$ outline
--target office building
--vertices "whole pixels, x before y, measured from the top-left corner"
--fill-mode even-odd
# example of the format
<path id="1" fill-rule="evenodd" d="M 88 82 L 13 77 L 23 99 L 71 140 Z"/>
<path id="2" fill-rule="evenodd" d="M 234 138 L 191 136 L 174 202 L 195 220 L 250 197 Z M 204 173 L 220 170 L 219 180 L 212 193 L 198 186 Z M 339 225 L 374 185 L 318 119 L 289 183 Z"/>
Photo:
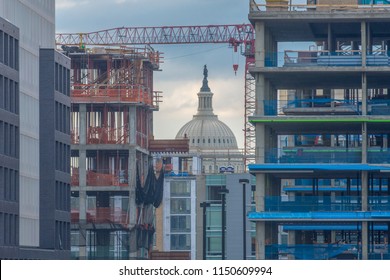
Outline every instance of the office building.
<path id="1" fill-rule="evenodd" d="M 71 100 L 58 87 L 69 90 L 69 60 L 54 51 L 55 19 L 55 1 L 16 1 L 0 0 L 0 179 L 0 220 L 2 232 L 0 232 L 0 258 L 9 259 L 66 259 L 70 257 L 69 233 L 70 218 L 69 201 L 66 197 L 69 193 L 69 172 L 64 165 L 52 167 L 51 163 L 55 162 L 55 156 L 64 160 L 70 155 L 66 151 L 69 144 L 69 133 L 65 126 L 70 124 L 66 110 Z M 55 70 L 56 64 L 61 65 L 61 78 Z M 61 115 L 54 99 L 63 105 Z M 62 150 L 54 148 L 56 141 L 62 145 Z M 61 129 L 49 120 L 61 123 Z M 49 51 L 51 56 L 46 55 Z"/>

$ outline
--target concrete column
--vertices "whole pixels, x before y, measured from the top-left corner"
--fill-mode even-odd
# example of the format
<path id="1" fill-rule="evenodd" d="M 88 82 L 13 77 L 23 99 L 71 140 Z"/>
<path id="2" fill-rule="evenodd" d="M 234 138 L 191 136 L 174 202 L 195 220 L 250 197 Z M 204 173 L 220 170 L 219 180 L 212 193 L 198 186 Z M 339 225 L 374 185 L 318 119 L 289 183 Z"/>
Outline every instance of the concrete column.
<path id="1" fill-rule="evenodd" d="M 80 131 L 79 138 L 79 259 L 83 260 L 87 259 L 87 249 L 86 238 L 87 234 L 86 229 L 87 207 L 86 202 L 87 204 L 86 184 L 87 186 L 86 177 L 87 170 L 86 163 L 86 147 L 87 125 L 87 115 L 86 104 L 79 104 L 79 115 L 80 113 L 79 124 Z"/>
<path id="2" fill-rule="evenodd" d="M 256 138 L 256 149 L 255 153 L 256 159 L 256 163 L 261 164 L 261 163 L 265 163 L 265 133 L 266 133 L 264 124 L 256 124 L 255 136 Z"/>
<path id="3" fill-rule="evenodd" d="M 255 115 L 261 116 L 265 115 L 264 104 L 266 89 L 265 80 L 264 75 L 260 74 L 256 74 L 257 78 L 256 76 L 255 95 Z"/>
<path id="4" fill-rule="evenodd" d="M 255 67 L 264 67 L 265 65 L 265 26 L 264 22 L 256 22 L 255 25 L 255 32 L 256 36 L 255 45 Z"/>
<path id="5" fill-rule="evenodd" d="M 336 243 L 336 231 L 331 231 L 331 238 L 330 242 L 333 244 Z"/>
<path id="6" fill-rule="evenodd" d="M 362 259 L 364 260 L 368 260 L 368 244 L 369 242 L 368 223 L 367 221 L 363 221 L 362 224 L 362 235 L 361 233 L 362 241 L 361 243 L 362 247 Z"/>
<path id="7" fill-rule="evenodd" d="M 264 174 L 257 174 L 256 177 L 256 189 L 255 198 L 256 208 L 256 212 L 264 212 L 265 208 L 265 204 L 264 200 L 265 196 L 265 187 L 266 175 Z M 256 249 L 256 258 L 259 259 L 265 259 L 265 222 L 263 221 L 259 221 L 261 222 L 256 222 L 256 242 L 257 240 Z"/>
<path id="8" fill-rule="evenodd" d="M 291 230 L 289 231 L 288 232 L 288 245 L 291 246 L 295 246 L 296 244 L 296 232 Z M 289 260 L 294 260 L 295 258 L 296 257 L 292 254 L 289 254 L 288 257 Z"/>
<path id="9" fill-rule="evenodd" d="M 362 103 L 361 114 L 364 116 L 368 115 L 367 114 L 367 76 L 366 72 L 362 72 Z"/>
<path id="10" fill-rule="evenodd" d="M 259 222 L 256 222 L 256 243 L 257 241 L 256 248 L 256 259 L 260 260 L 264 260 L 265 258 L 265 222 L 263 221 Z"/>
<path id="11" fill-rule="evenodd" d="M 362 163 L 367 163 L 368 145 L 368 139 L 367 124 L 368 123 L 364 122 L 362 124 Z"/>
<path id="12" fill-rule="evenodd" d="M 137 121 L 136 114 L 136 107 L 134 106 L 129 106 L 129 144 L 132 145 L 136 145 L 137 142 L 136 137 L 136 129 L 137 131 L 136 122 Z"/>
<path id="13" fill-rule="evenodd" d="M 79 107 L 79 115 L 80 113 L 79 120 L 79 143 L 80 145 L 84 145 L 86 144 L 87 126 L 87 117 L 86 104 L 80 104 Z"/>
<path id="14" fill-rule="evenodd" d="M 367 50 L 367 28 L 366 23 L 367 22 L 363 21 L 361 23 L 361 42 L 362 60 L 362 66 L 364 67 L 366 66 Z"/>
<path id="15" fill-rule="evenodd" d="M 361 208 L 363 212 L 369 211 L 368 202 L 368 172 L 366 171 L 362 171 L 362 187 L 361 198 L 362 204 Z M 361 236 L 362 238 L 361 242 L 362 248 L 362 259 L 367 261 L 368 257 L 369 236 L 368 226 L 368 222 L 364 221 L 366 222 L 362 222 L 362 232 Z"/>
<path id="16" fill-rule="evenodd" d="M 129 149 L 128 166 L 129 181 L 128 179 L 129 187 L 129 207 L 128 212 L 129 222 L 129 226 L 130 230 L 133 229 L 136 224 L 136 202 L 135 204 L 136 194 L 135 190 L 136 188 L 136 151 L 134 147 Z M 137 252 L 135 252 L 134 248 L 130 248 L 130 252 L 129 258 L 133 259 L 137 257 Z M 134 243 L 136 242 L 130 242 L 130 244 Z"/>

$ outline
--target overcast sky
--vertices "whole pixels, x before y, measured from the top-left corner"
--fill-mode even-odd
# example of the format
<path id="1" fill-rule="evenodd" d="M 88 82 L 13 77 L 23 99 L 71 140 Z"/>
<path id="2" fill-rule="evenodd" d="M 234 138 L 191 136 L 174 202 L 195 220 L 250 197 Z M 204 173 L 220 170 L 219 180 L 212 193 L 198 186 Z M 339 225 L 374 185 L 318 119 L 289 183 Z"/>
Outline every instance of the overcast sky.
<path id="1" fill-rule="evenodd" d="M 239 147 L 243 148 L 244 108 L 244 57 L 236 53 L 226 44 L 206 44 L 202 45 L 154 45 L 154 49 L 164 52 L 164 62 L 161 66 L 162 72 L 154 72 L 154 89 L 163 91 L 163 102 L 160 106 L 160 110 L 154 113 L 154 134 L 156 139 L 170 139 L 175 138 L 177 132 L 185 123 L 191 120 L 197 109 L 197 95 L 202 84 L 203 74 L 203 65 L 207 63 L 209 78 L 209 85 L 214 95 L 213 103 L 214 111 L 219 117 L 219 119 L 231 127 L 237 139 Z M 235 24 L 248 23 L 249 0 L 111 0 L 56 0 L 56 33 L 81 32 L 89 32 L 118 27 L 197 25 L 220 24 Z M 238 62 L 239 69 L 235 77 L 232 65 Z"/>

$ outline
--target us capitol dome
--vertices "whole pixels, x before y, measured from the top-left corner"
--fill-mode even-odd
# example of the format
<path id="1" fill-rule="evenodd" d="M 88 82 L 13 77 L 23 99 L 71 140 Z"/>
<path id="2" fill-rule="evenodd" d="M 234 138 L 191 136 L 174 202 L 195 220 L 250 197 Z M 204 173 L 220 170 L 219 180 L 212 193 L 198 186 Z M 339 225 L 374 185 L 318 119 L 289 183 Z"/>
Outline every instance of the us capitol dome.
<path id="1" fill-rule="evenodd" d="M 208 70 L 205 64 L 203 74 L 204 75 L 203 84 L 198 94 L 198 107 L 197 114 L 193 116 L 193 119 L 185 124 L 179 131 L 176 136 L 176 139 L 189 138 L 189 145 L 191 150 L 197 149 L 200 150 L 238 150 L 237 143 L 235 136 L 230 128 L 226 124 L 219 120 L 217 115 L 213 111 L 212 101 L 213 95 L 208 85 Z"/>

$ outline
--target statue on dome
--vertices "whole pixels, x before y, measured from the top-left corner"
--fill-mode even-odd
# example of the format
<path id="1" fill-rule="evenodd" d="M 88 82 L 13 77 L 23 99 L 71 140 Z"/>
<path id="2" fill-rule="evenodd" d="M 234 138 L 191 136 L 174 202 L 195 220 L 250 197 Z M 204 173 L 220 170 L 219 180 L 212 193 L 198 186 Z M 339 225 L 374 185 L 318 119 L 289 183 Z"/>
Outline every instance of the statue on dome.
<path id="1" fill-rule="evenodd" d="M 208 76 L 208 72 L 207 65 L 204 65 L 203 75 L 204 75 L 202 88 L 201 89 L 202 92 L 209 92 L 210 90 L 209 85 L 208 87 L 208 82 L 207 78 Z"/>

